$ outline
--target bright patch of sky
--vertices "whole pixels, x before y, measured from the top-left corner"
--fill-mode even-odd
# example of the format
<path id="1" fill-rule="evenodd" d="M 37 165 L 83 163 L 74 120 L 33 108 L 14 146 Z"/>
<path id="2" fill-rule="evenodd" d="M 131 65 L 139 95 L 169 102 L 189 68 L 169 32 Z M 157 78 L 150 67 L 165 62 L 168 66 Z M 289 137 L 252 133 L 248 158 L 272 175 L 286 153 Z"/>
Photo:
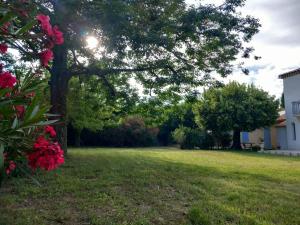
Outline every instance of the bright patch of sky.
<path id="1" fill-rule="evenodd" d="M 300 21 L 300 0 L 247 0 L 245 6 L 241 9 L 241 13 L 244 15 L 248 14 L 259 19 L 262 26 L 259 33 L 253 39 L 250 44 L 255 48 L 255 54 L 262 57 L 259 61 L 251 60 L 247 60 L 246 65 L 250 70 L 250 74 L 247 76 L 238 70 L 226 79 L 226 82 L 233 80 L 245 83 L 253 83 L 257 86 L 267 91 L 272 95 L 279 97 L 283 91 L 282 80 L 278 79 L 279 74 L 295 69 L 300 67 Z M 205 0 L 201 1 L 197 0 L 186 0 L 187 4 L 209 3 L 218 5 L 222 3 L 222 0 Z"/>
<path id="2" fill-rule="evenodd" d="M 86 39 L 87 44 L 87 48 L 92 49 L 94 49 L 98 46 L 99 42 L 97 38 L 93 36 L 88 36 Z"/>

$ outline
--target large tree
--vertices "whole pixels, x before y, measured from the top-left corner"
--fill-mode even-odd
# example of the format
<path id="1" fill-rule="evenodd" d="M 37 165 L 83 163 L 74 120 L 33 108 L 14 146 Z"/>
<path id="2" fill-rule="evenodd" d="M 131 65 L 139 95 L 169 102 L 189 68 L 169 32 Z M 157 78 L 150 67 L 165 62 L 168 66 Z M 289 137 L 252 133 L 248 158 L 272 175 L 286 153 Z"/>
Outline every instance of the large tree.
<path id="1" fill-rule="evenodd" d="M 123 118 L 131 110 L 138 100 L 138 97 L 135 90 L 130 88 L 127 84 L 118 84 L 117 82 L 113 83 L 118 86 L 118 91 L 113 99 L 112 99 L 110 95 L 105 89 L 106 87 L 101 83 L 97 82 L 96 77 L 73 77 L 69 82 L 68 102 L 67 106 L 68 114 L 68 123 L 73 127 L 75 138 L 75 145 L 79 148 L 81 140 L 81 133 L 84 128 L 94 131 L 100 130 L 113 124 L 117 124 L 121 118 Z"/>
<path id="2" fill-rule="evenodd" d="M 235 82 L 232 82 L 222 88 L 212 88 L 205 92 L 199 102 L 195 105 L 194 110 L 198 124 L 202 127 L 213 132 L 216 136 L 221 135 L 225 132 L 233 131 L 233 140 L 232 149 L 241 149 L 240 132 L 243 131 L 252 131 L 258 128 L 267 127 L 274 124 L 278 116 L 279 101 L 273 96 L 269 96 L 267 92 L 257 88 L 253 85 L 239 84 Z"/>
<path id="3" fill-rule="evenodd" d="M 249 41 L 254 34 L 258 32 L 259 24 L 257 20 L 249 16 L 243 16 L 237 11 L 238 7 L 243 6 L 245 0 L 225 0 L 223 4 L 219 6 L 211 5 L 187 6 L 184 0 L 116 0 L 112 1 L 100 0 L 36 0 L 41 10 L 48 14 L 64 33 L 64 44 L 54 48 L 54 60 L 49 70 L 51 74 L 51 94 L 52 112 L 61 115 L 62 121 L 56 129 L 62 145 L 66 150 L 66 136 L 67 100 L 68 82 L 72 76 L 96 76 L 109 90 L 112 96 L 116 91 L 111 81 L 119 77 L 124 77 L 126 82 L 130 77 L 143 84 L 145 88 L 158 93 L 167 91 L 182 92 L 189 87 L 203 85 L 209 78 L 209 74 L 214 71 L 224 76 L 228 75 L 232 69 L 232 63 L 242 51 L 243 56 L 247 56 L 250 50 L 242 44 Z M 86 48 L 86 39 L 90 36 L 95 37 L 99 42 L 98 48 L 93 49 Z M 28 42 L 27 48 L 34 48 L 33 44 Z"/>

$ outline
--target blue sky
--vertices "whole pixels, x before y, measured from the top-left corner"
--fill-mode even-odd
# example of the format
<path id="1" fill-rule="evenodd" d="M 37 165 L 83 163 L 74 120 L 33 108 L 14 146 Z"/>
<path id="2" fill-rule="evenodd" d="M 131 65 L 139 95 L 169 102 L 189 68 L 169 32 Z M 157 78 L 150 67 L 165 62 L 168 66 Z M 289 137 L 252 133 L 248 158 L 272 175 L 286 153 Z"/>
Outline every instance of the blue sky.
<path id="1" fill-rule="evenodd" d="M 251 15 L 259 19 L 262 26 L 259 33 L 253 39 L 250 44 L 255 48 L 255 54 L 262 57 L 259 61 L 251 60 L 246 61 L 246 65 L 250 70 L 250 75 L 248 76 L 243 75 L 239 70 L 236 71 L 224 81 L 228 82 L 231 80 L 247 83 L 253 83 L 258 86 L 279 98 L 283 91 L 282 82 L 283 81 L 278 79 L 278 75 L 284 72 L 300 67 L 300 0 L 247 0 L 245 7 L 241 8 L 241 13 Z M 219 4 L 223 2 L 222 0 L 205 0 L 201 1 L 197 0 L 185 0 L 190 4 L 196 4 L 200 2 L 207 3 Z"/>

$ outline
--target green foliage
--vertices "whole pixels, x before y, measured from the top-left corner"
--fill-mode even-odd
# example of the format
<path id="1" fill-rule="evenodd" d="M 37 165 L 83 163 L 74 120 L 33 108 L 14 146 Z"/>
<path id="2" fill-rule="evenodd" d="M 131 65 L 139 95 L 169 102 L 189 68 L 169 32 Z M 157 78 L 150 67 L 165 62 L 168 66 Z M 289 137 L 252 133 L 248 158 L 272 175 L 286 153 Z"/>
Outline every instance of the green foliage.
<path id="1" fill-rule="evenodd" d="M 48 119 L 54 116 L 59 116 L 47 114 L 50 107 L 45 99 L 45 94 L 47 83 L 44 77 L 43 71 L 39 64 L 31 64 L 27 62 L 36 61 L 40 56 L 39 52 L 49 45 L 49 41 L 37 26 L 38 23 L 36 18 L 38 7 L 35 1 L 0 1 L 0 39 L 1 47 L 5 49 L 0 52 L 0 74 L 1 78 L 0 97 L 0 184 L 1 186 L 3 168 L 7 176 L 15 174 L 22 170 L 22 175 L 27 173 L 29 160 L 28 153 L 32 153 L 35 140 L 39 135 L 45 135 L 43 128 L 47 125 L 51 124 L 57 121 Z M 17 50 L 20 52 L 12 51 L 12 54 L 7 53 L 7 49 L 12 50 Z M 58 150 L 59 146 L 53 143 Z M 51 148 L 51 152 L 55 151 Z"/>
<path id="2" fill-rule="evenodd" d="M 137 69 L 129 72 L 136 72 L 135 78 L 144 84 L 146 89 L 161 93 L 165 91 L 159 88 L 167 86 L 170 91 L 183 92 L 175 86 L 183 84 L 201 83 L 202 77 L 194 75 L 202 71 L 208 72 L 215 71 L 225 76 L 229 74 L 231 70 L 230 62 L 234 60 L 237 54 L 247 50 L 243 47 L 242 42 L 248 42 L 254 34 L 258 32 L 259 22 L 250 16 L 242 17 L 235 9 L 243 5 L 242 0 L 233 4 L 227 1 L 221 7 L 201 4 L 197 7 L 192 6 L 188 7 L 184 0 L 168 1 L 101 1 L 91 1 L 83 0 L 74 2 L 65 0 L 57 4 L 50 2 L 54 6 L 53 19 L 62 26 L 65 34 L 70 43 L 65 42 L 73 48 L 76 55 L 86 58 L 87 61 L 91 62 L 89 68 L 96 68 L 100 72 L 108 72 L 117 76 L 116 72 L 128 72 L 122 68 L 128 68 L 128 60 L 130 60 L 130 66 Z M 85 43 L 81 30 L 87 35 L 93 35 L 101 41 L 101 47 L 106 50 L 96 49 L 93 51 L 101 53 L 97 57 L 84 49 Z M 76 24 L 85 24 L 84 28 L 78 30 Z M 111 68 L 118 68 L 117 71 Z"/>
<path id="3" fill-rule="evenodd" d="M 112 97 L 106 89 L 105 85 L 96 77 L 74 77 L 69 82 L 68 105 L 68 122 L 75 130 L 77 145 L 80 145 L 80 136 L 83 129 L 87 129 L 91 131 L 97 131 L 103 129 L 103 127 L 109 127 L 118 124 L 122 117 L 124 117 L 135 103 L 137 97 L 134 90 L 127 87 L 119 87 L 118 95 L 113 97 Z"/>
<path id="4" fill-rule="evenodd" d="M 104 146 L 123 147 L 146 146 L 154 146 L 158 145 L 157 137 L 159 130 L 158 128 L 149 126 L 146 125 L 143 118 L 139 116 L 130 116 L 124 117 L 122 121 L 118 124 L 113 126 L 108 126 L 104 127 L 104 129 L 99 131 L 83 130 L 81 137 L 83 144 L 87 146 Z"/>
<path id="5" fill-rule="evenodd" d="M 147 128 L 144 122 L 143 118 L 142 118 L 138 116 L 130 116 L 126 118 L 125 118 L 121 125 L 121 130 L 124 134 L 124 141 L 123 146 L 148 146 L 155 145 L 157 139 L 158 129 L 152 129 Z"/>
<path id="6" fill-rule="evenodd" d="M 8 155 L 8 159 L 13 161 L 19 165 L 12 174 L 27 174 L 26 170 L 28 169 L 25 158 L 26 158 L 25 153 L 32 151 L 33 145 L 35 138 L 39 133 L 37 129 L 42 128 L 46 125 L 55 123 L 57 120 L 48 119 L 54 116 L 47 113 L 50 107 L 44 100 L 44 93 L 47 82 L 30 71 L 24 71 L 24 69 L 15 69 L 14 72 L 19 82 L 15 85 L 13 89 L 1 89 L 0 92 L 0 149 L 0 186 L 1 184 L 4 158 L 4 154 Z M 20 109 L 17 107 L 21 107 L 21 112 Z"/>
<path id="7" fill-rule="evenodd" d="M 254 146 L 250 149 L 253 151 L 257 152 L 261 150 L 261 146 L 256 146 L 258 145 Z"/>
<path id="8" fill-rule="evenodd" d="M 197 125 L 195 122 L 195 116 L 192 110 L 192 103 L 186 101 L 186 102 L 178 104 L 176 104 L 172 106 L 165 107 L 163 113 L 162 111 L 163 118 L 162 122 L 159 126 L 160 130 L 159 137 L 160 144 L 167 145 L 172 143 L 172 132 L 177 128 L 181 126 L 187 127 L 189 128 L 193 128 L 193 129 L 197 127 Z"/>
<path id="9" fill-rule="evenodd" d="M 9 23 L 13 22 L 14 26 L 10 28 L 10 34 L 7 35 L 13 34 L 11 35 L 14 39 L 18 38 L 19 39 L 29 39 L 28 36 L 28 31 L 30 31 L 37 23 L 37 22 L 34 17 L 35 13 L 36 13 L 37 7 L 32 1 L 29 1 L 25 4 L 20 1 L 2 1 L 0 4 L 0 27 L 2 27 Z M 22 9 L 24 13 L 25 11 L 28 15 L 25 19 L 20 10 L 15 10 L 17 9 Z"/>
<path id="10" fill-rule="evenodd" d="M 181 146 L 185 143 L 187 137 L 186 136 L 186 130 L 189 129 L 184 127 L 180 127 L 176 129 L 175 128 L 175 132 L 174 130 L 172 137 L 173 135 L 173 138 L 176 142 L 178 144 Z"/>
<path id="11" fill-rule="evenodd" d="M 153 97 L 151 98 L 142 98 L 138 100 L 136 105 L 131 109 L 130 114 L 133 115 L 140 115 L 144 120 L 147 125 L 152 126 L 158 126 L 162 123 L 165 118 L 165 112 L 168 108 L 168 104 L 165 100 L 158 97 Z"/>
<path id="12" fill-rule="evenodd" d="M 230 147 L 232 140 L 231 134 L 227 132 L 224 132 L 217 135 L 213 135 L 212 133 L 212 138 L 214 138 L 216 145 L 220 148 L 221 146 L 221 149 L 226 149 Z"/>
<path id="13" fill-rule="evenodd" d="M 49 105 L 45 104 L 43 100 L 44 93 L 43 92 L 46 84 L 45 80 L 35 77 L 37 76 L 29 71 L 27 71 L 25 75 L 22 70 L 16 70 L 15 73 L 20 82 L 19 81 L 13 90 L 3 89 L 0 92 L 0 106 L 1 104 L 0 113 L 1 117 L 0 124 L 0 143 L 3 145 L 20 149 L 27 147 L 28 149 L 27 137 L 29 137 L 29 142 L 31 142 L 30 134 L 33 132 L 36 126 L 42 126 L 53 123 L 55 121 L 47 121 L 47 113 L 49 109 Z M 23 117 L 18 116 L 15 106 L 24 106 L 25 110 Z M 7 93 L 20 93 L 18 94 L 13 94 L 9 97 L 7 97 Z M 33 97 L 27 97 L 33 95 Z"/>
<path id="14" fill-rule="evenodd" d="M 96 130 L 100 129 L 104 126 L 105 122 L 109 123 L 112 118 L 114 112 L 114 108 L 107 103 L 107 99 L 106 94 L 99 84 L 97 79 L 93 78 L 89 79 L 81 79 L 77 77 L 70 80 L 69 87 L 70 85 L 68 96 L 68 120 L 72 125 L 75 129 L 80 131 L 84 128 L 87 128 L 91 130 Z"/>
<path id="15" fill-rule="evenodd" d="M 163 94 L 169 95 L 171 93 L 179 94 L 187 92 L 192 88 L 214 82 L 210 75 L 213 71 L 225 77 L 232 72 L 232 63 L 237 57 L 239 53 L 248 53 L 243 55 L 248 57 L 251 49 L 245 47 L 244 43 L 250 41 L 253 35 L 257 33 L 260 26 L 258 20 L 249 16 L 242 16 L 237 8 L 243 6 L 244 1 L 226 1 L 220 6 L 200 4 L 196 6 L 188 6 L 184 0 L 165 1 L 161 0 L 139 1 L 127 1 L 121 0 L 109 1 L 87 0 L 73 1 L 69 0 L 51 1 L 38 0 L 37 3 L 40 10 L 50 15 L 51 19 L 55 24 L 59 24 L 60 28 L 64 34 L 65 44 L 55 47 L 53 64 L 51 70 L 51 96 L 52 111 L 63 116 L 67 115 L 66 108 L 67 81 L 73 76 L 91 76 L 96 75 L 111 93 L 117 92 L 121 82 L 115 83 L 116 79 L 130 85 L 130 81 L 134 80 L 143 85 L 146 93 Z M 27 40 L 22 47 L 21 55 L 25 59 L 31 56 L 25 52 L 35 52 L 35 43 Z M 85 40 L 89 36 L 93 36 L 99 40 L 99 46 L 94 49 L 87 49 Z M 59 132 L 66 134 L 63 124 Z M 60 142 L 64 142 L 65 134 Z"/>
<path id="16" fill-rule="evenodd" d="M 172 134 L 173 137 L 176 143 L 179 144 L 181 149 L 193 149 L 198 148 L 205 149 L 212 148 L 214 145 L 214 141 L 211 135 L 210 135 L 205 132 L 198 129 L 194 129 L 187 127 L 180 126 L 179 128 L 175 129 L 175 130 Z"/>
<path id="17" fill-rule="evenodd" d="M 8 145 L 13 142 L 19 142 L 25 137 L 28 132 L 32 132 L 32 127 L 39 126 L 43 126 L 52 122 L 50 121 L 48 122 L 44 121 L 46 118 L 46 114 L 49 109 L 49 105 L 46 104 L 42 101 L 44 94 L 43 90 L 45 90 L 46 84 L 45 80 L 38 78 L 35 74 L 30 71 L 26 71 L 22 70 L 16 70 L 14 71 L 19 81 L 16 86 L 12 90 L 8 89 L 4 89 L 0 90 L 0 106 L 1 104 L 0 112 L 1 116 L 0 127 L 1 127 L 0 134 L 0 143 L 3 144 Z M 18 117 L 16 113 L 15 107 L 20 105 L 25 107 L 25 112 L 23 117 Z M 11 117 L 13 113 L 13 121 Z M 33 97 L 27 97 L 33 95 Z"/>
<path id="18" fill-rule="evenodd" d="M 219 137 L 225 133 L 223 132 L 234 131 L 238 132 L 238 135 L 234 142 L 239 141 L 239 132 L 244 131 L 252 131 L 258 128 L 267 127 L 274 124 L 278 116 L 278 108 L 279 104 L 275 97 L 267 95 L 268 93 L 251 85 L 250 86 L 233 82 L 222 88 L 212 88 L 205 92 L 199 102 L 195 105 L 194 110 L 196 116 L 196 120 L 199 126 L 213 132 L 214 136 Z"/>
<path id="19" fill-rule="evenodd" d="M 196 101 L 198 94 L 196 93 L 189 93 L 188 95 L 176 96 L 170 96 L 160 95 L 150 98 L 143 98 L 138 101 L 136 105 L 131 110 L 130 114 L 134 115 L 138 115 L 142 116 L 147 126 L 154 127 L 159 127 L 159 132 L 158 137 L 160 144 L 164 145 L 168 145 L 173 143 L 172 134 L 171 134 L 174 130 L 180 126 L 195 128 L 198 126 L 195 122 L 195 117 L 192 108 L 192 104 Z"/>

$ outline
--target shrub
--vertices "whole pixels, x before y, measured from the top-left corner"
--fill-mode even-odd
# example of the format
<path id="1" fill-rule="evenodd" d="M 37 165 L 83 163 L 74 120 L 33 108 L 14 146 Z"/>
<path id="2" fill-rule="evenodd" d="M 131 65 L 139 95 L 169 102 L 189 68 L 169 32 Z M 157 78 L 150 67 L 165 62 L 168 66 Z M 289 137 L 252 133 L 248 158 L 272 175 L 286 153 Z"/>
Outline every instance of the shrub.
<path id="1" fill-rule="evenodd" d="M 0 114 L 0 173 L 0 184 L 4 175 L 9 176 L 16 174 L 17 170 L 19 175 L 22 170 L 23 173 L 30 168 L 35 171 L 38 168 L 46 170 L 51 170 L 56 168 L 64 162 L 63 153 L 59 145 L 56 141 L 56 131 L 49 125 L 56 121 L 48 120 L 47 112 L 49 108 L 48 104 L 42 103 L 42 96 L 39 90 L 43 90 L 44 81 L 36 78 L 35 74 L 27 74 L 21 79 L 16 78 L 16 82 L 12 88 L 0 88 L 0 105 L 1 103 Z M 2 74 L 0 74 L 0 81 L 3 81 Z"/>
<path id="2" fill-rule="evenodd" d="M 179 144 L 181 149 L 193 149 L 198 148 L 205 149 L 213 147 L 214 143 L 213 137 L 205 132 L 198 129 L 194 129 L 182 126 L 178 128 L 173 132 L 173 137 L 176 143 Z"/>
<path id="3" fill-rule="evenodd" d="M 48 67 L 48 63 L 52 60 L 53 56 L 51 49 L 55 46 L 63 43 L 63 35 L 59 28 L 50 24 L 50 18 L 46 15 L 41 14 L 35 15 L 39 7 L 32 1 L 26 1 L 25 5 L 23 1 L 4 1 L 0 6 L 0 34 L 1 38 L 0 49 L 0 64 L 0 164 L 0 186 L 4 174 L 5 176 L 9 176 L 17 171 L 28 169 L 29 167 L 34 170 L 38 168 L 46 170 L 52 170 L 64 162 L 63 152 L 55 139 L 56 134 L 53 128 L 47 125 L 55 122 L 48 119 L 47 113 L 49 108 L 41 94 L 45 88 L 46 82 L 41 78 L 41 74 L 43 67 Z M 21 50 L 21 54 L 25 59 L 30 61 L 40 59 L 40 65 L 29 69 L 25 72 L 25 66 L 21 69 L 13 59 L 7 55 L 8 48 L 16 46 Z M 23 40 L 29 40 L 35 42 L 34 51 L 30 51 L 27 43 Z"/>
<path id="4" fill-rule="evenodd" d="M 123 137 L 123 146 L 129 147 L 138 146 L 149 146 L 156 145 L 157 141 L 158 128 L 150 128 L 146 127 L 145 123 L 143 118 L 139 116 L 129 116 L 124 119 L 124 120 L 119 128 L 119 130 L 121 133 Z"/>
<path id="5" fill-rule="evenodd" d="M 182 146 L 183 149 L 193 149 L 197 147 L 202 147 L 202 141 L 204 140 L 204 136 L 202 132 L 196 129 L 192 129 L 190 128 L 186 130 L 186 138 L 184 144 Z"/>
<path id="6" fill-rule="evenodd" d="M 256 145 L 254 146 L 253 146 L 251 150 L 256 152 L 261 150 L 261 147 L 257 145 Z"/>
<path id="7" fill-rule="evenodd" d="M 231 134 L 227 133 L 223 133 L 225 134 L 221 135 L 220 140 L 221 146 L 224 150 L 225 149 L 230 147 L 232 142 L 232 138 Z"/>
<path id="8" fill-rule="evenodd" d="M 103 130 L 97 131 L 91 131 L 87 129 L 83 129 L 81 137 L 84 146 L 99 146 L 122 147 L 138 147 L 155 146 L 158 144 L 157 137 L 159 129 L 155 127 L 147 127 L 144 122 L 143 118 L 139 116 L 129 116 L 122 121 L 120 125 L 116 126 L 108 127 L 103 128 Z M 75 142 L 69 139 L 67 143 L 73 143 Z M 70 133 L 72 133 L 72 128 L 71 130 L 69 126 Z"/>
<path id="9" fill-rule="evenodd" d="M 213 137 L 217 146 L 218 147 L 223 149 L 227 149 L 231 146 L 232 140 L 232 136 L 229 132 L 225 132 L 217 135 L 216 134 L 212 134 Z"/>
<path id="10" fill-rule="evenodd" d="M 186 130 L 189 128 L 184 127 L 180 127 L 176 129 L 175 130 L 172 134 L 172 136 L 176 143 L 180 145 L 181 149 L 184 144 L 186 140 Z"/>
<path id="11" fill-rule="evenodd" d="M 203 135 L 201 145 L 200 147 L 203 149 L 212 149 L 215 145 L 215 141 L 214 137 L 210 134 L 206 132 L 204 132 Z"/>

